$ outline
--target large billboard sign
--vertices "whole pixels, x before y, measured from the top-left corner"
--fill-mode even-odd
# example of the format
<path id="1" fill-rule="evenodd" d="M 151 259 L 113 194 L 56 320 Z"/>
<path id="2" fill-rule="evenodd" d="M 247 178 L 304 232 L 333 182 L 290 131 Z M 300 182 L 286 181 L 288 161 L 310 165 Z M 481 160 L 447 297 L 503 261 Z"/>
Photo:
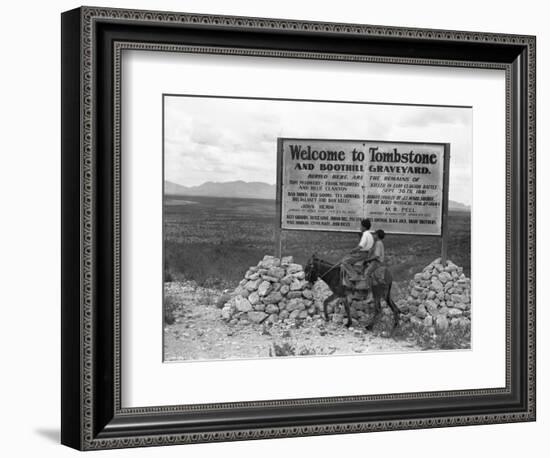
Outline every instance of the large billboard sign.
<path id="1" fill-rule="evenodd" d="M 277 193 L 280 215 L 280 228 L 284 230 L 311 230 L 353 232 L 358 230 L 360 219 L 370 217 L 373 228 L 382 229 L 389 233 L 408 234 L 442 235 L 444 214 L 447 206 L 449 145 L 441 143 L 423 143 L 351 140 L 289 138 L 280 138 L 278 142 L 278 166 Z"/>

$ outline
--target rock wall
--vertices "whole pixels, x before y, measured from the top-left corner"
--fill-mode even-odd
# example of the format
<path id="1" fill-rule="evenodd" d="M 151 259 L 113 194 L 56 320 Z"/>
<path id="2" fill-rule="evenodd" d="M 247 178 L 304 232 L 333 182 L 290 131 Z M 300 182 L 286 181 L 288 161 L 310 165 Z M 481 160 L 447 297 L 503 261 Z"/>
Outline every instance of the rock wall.
<path id="1" fill-rule="evenodd" d="M 298 320 L 315 320 L 322 319 L 322 301 L 332 293 L 323 282 L 318 282 L 313 288 L 306 280 L 302 265 L 295 263 L 292 256 L 278 258 L 267 255 L 255 266 L 250 267 L 236 289 L 232 291 L 226 291 L 218 301 L 223 320 L 230 323 L 274 323 L 279 322 L 292 323 Z M 434 335 L 443 334 L 454 327 L 469 328 L 471 314 L 470 281 L 465 275 L 462 268 L 449 261 L 443 266 L 438 258 L 427 266 L 410 281 L 406 292 L 406 298 L 397 299 L 396 290 L 392 292 L 393 299 L 403 313 L 401 317 L 402 322 L 421 328 Z M 367 301 L 364 294 L 358 293 L 351 306 L 352 326 L 367 325 L 372 321 L 374 311 L 372 302 Z M 327 306 L 329 319 L 336 323 L 342 323 L 346 321 L 344 303 L 333 302 Z M 391 310 L 383 303 L 383 313 L 392 322 Z"/>
<path id="2" fill-rule="evenodd" d="M 313 293 L 309 284 L 306 280 L 302 265 L 294 263 L 292 256 L 278 258 L 267 255 L 256 265 L 249 268 L 239 285 L 233 292 L 226 292 L 219 303 L 222 308 L 222 318 L 229 323 L 246 322 L 256 323 L 285 321 L 293 321 L 310 317 L 318 318 L 317 309 L 314 302 Z"/>
<path id="3" fill-rule="evenodd" d="M 398 301 L 397 305 L 404 314 L 401 319 L 414 325 L 424 327 L 437 334 L 443 334 L 451 327 L 470 327 L 471 315 L 471 290 L 470 279 L 465 276 L 462 268 L 449 261 L 443 266 L 439 257 L 424 268 L 422 272 L 416 274 L 409 284 L 408 298 Z"/>

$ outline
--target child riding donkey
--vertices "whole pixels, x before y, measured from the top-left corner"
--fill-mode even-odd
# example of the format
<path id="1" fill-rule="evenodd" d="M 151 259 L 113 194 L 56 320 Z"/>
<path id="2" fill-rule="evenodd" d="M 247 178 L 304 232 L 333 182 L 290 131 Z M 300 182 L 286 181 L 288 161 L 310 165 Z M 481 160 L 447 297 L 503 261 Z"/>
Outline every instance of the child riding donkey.
<path id="1" fill-rule="evenodd" d="M 367 264 L 367 267 L 363 275 L 367 279 L 369 286 L 369 290 L 372 290 L 372 274 L 381 266 L 384 261 L 384 246 L 382 241 L 385 236 L 384 230 L 378 230 L 370 233 L 371 223 L 370 218 L 361 220 L 361 229 L 362 235 L 359 244 L 347 255 L 342 259 L 341 263 L 344 283 L 349 283 L 358 276 L 353 266 L 358 263 Z"/>
<path id="2" fill-rule="evenodd" d="M 371 223 L 369 219 L 363 219 L 361 223 L 361 239 L 357 247 L 344 257 L 341 262 L 334 264 L 324 261 L 313 254 L 305 266 L 305 278 L 312 285 L 319 279 L 323 280 L 333 293 L 323 301 L 324 318 L 328 320 L 328 304 L 335 299 L 342 300 L 346 310 L 347 320 L 346 327 L 352 324 L 350 307 L 356 292 L 368 290 L 375 304 L 375 314 L 366 328 L 371 329 L 381 312 L 381 300 L 384 299 L 393 312 L 394 320 L 394 328 L 398 325 L 401 312 L 391 298 L 391 289 L 393 280 L 389 269 L 384 266 L 384 246 L 382 241 L 385 235 L 384 230 L 378 230 L 374 232 L 370 232 Z M 361 262 L 361 271 L 357 272 L 353 266 Z M 363 268 L 366 263 L 367 267 L 363 273 Z"/>

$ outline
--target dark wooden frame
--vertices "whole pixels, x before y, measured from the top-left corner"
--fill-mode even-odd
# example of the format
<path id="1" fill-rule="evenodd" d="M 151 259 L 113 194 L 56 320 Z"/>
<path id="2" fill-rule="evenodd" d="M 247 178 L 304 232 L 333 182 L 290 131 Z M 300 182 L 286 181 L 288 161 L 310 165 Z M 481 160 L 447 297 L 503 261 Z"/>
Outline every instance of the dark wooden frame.
<path id="1" fill-rule="evenodd" d="M 62 432 L 61 443 L 83 450 L 216 441 L 253 439 L 523 421 L 535 420 L 535 37 L 526 36 L 238 17 L 234 17 L 82 7 L 62 14 Z M 291 400 L 272 400 L 244 403 L 154 407 L 125 409 L 120 406 L 120 181 L 119 142 L 120 52 L 124 49 L 138 49 L 341 60 L 504 69 L 506 73 L 506 150 L 507 160 L 506 193 L 507 198 L 506 233 L 506 369 L 506 388 Z"/>

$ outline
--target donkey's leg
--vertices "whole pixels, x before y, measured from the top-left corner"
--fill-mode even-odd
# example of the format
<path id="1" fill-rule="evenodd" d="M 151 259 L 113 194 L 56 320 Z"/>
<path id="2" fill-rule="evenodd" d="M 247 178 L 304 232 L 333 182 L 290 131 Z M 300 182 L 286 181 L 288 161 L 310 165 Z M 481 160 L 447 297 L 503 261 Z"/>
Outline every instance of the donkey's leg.
<path id="1" fill-rule="evenodd" d="M 350 327 L 352 323 L 351 314 L 351 309 L 350 304 L 352 299 L 351 298 L 351 294 L 346 294 L 345 299 L 344 297 L 344 302 L 347 318 L 347 320 L 346 327 Z"/>
<path id="2" fill-rule="evenodd" d="M 323 309 L 324 313 L 325 321 L 328 321 L 329 320 L 328 313 L 328 304 L 332 301 L 337 297 L 336 294 L 333 293 L 323 301 Z"/>
<path id="3" fill-rule="evenodd" d="M 375 312 L 373 317 L 369 323 L 366 327 L 367 330 L 372 330 L 373 327 L 379 316 L 381 312 L 381 307 L 380 296 L 379 291 L 376 291 L 376 287 L 374 288 L 373 289 L 373 296 L 375 304 Z"/>

